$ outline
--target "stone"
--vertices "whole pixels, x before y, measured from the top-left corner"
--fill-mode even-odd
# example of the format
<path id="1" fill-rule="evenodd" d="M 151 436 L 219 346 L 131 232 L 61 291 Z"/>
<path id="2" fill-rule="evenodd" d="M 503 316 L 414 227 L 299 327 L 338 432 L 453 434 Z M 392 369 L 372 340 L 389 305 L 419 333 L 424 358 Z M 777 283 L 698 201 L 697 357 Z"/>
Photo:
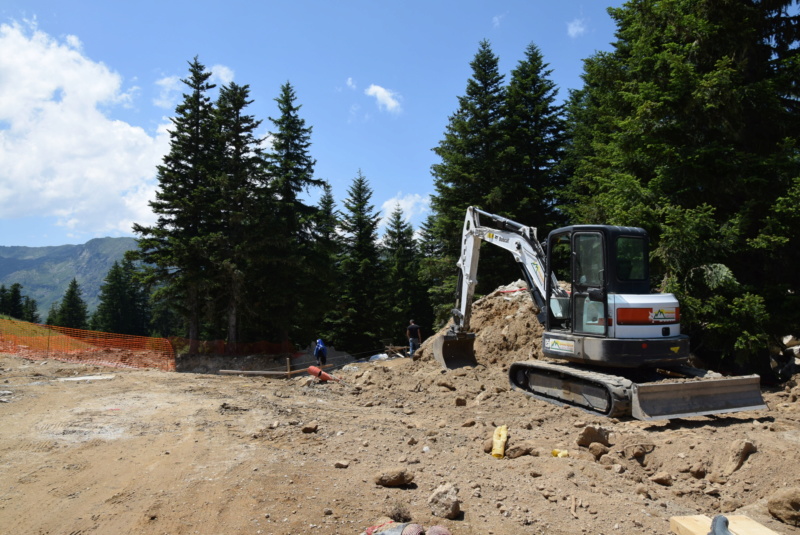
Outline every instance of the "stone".
<path id="1" fill-rule="evenodd" d="M 767 505 L 770 514 L 782 522 L 791 525 L 796 526 L 800 521 L 800 487 L 790 487 L 792 488 L 781 489 L 769 497 Z"/>
<path id="2" fill-rule="evenodd" d="M 733 442 L 728 451 L 727 459 L 722 469 L 722 473 L 727 476 L 740 469 L 749 456 L 757 451 L 757 447 L 752 441 L 741 439 Z"/>
<path id="3" fill-rule="evenodd" d="M 336 461 L 334 465 L 335 468 L 341 468 L 339 469 L 348 468 L 349 466 L 349 461 Z"/>
<path id="4" fill-rule="evenodd" d="M 673 483 L 673 478 L 668 472 L 662 471 L 658 472 L 649 478 L 651 482 L 664 486 L 671 486 Z"/>
<path id="5" fill-rule="evenodd" d="M 609 447 L 599 442 L 592 442 L 588 448 L 590 453 L 594 456 L 595 460 L 599 460 L 605 454 L 609 453 Z"/>
<path id="6" fill-rule="evenodd" d="M 428 504 L 433 515 L 442 518 L 452 519 L 457 518 L 461 511 L 460 506 L 460 501 L 458 497 L 458 489 L 453 484 L 447 483 L 436 488 L 428 499 Z"/>
<path id="7" fill-rule="evenodd" d="M 610 446 L 609 438 L 610 432 L 602 427 L 586 426 L 581 432 L 576 441 L 577 445 L 583 447 L 587 447 L 592 443 L 596 442 L 606 446 Z"/>
<path id="8" fill-rule="evenodd" d="M 302 427 L 302 432 L 307 434 L 310 433 L 316 433 L 319 425 L 317 421 L 313 421 L 306 424 Z"/>
<path id="9" fill-rule="evenodd" d="M 524 455 L 531 455 L 535 449 L 535 445 L 531 442 L 523 441 L 525 442 L 516 443 L 508 447 L 505 452 L 505 456 L 510 459 L 514 459 L 520 457 Z"/>
<path id="10" fill-rule="evenodd" d="M 691 475 L 697 479 L 702 479 L 706 477 L 707 471 L 705 466 L 702 462 L 698 462 L 690 467 L 689 472 Z"/>
<path id="11" fill-rule="evenodd" d="M 414 474 L 403 468 L 395 468 L 382 473 L 377 474 L 374 479 L 375 484 L 385 487 L 400 487 L 408 485 L 414 481 Z"/>

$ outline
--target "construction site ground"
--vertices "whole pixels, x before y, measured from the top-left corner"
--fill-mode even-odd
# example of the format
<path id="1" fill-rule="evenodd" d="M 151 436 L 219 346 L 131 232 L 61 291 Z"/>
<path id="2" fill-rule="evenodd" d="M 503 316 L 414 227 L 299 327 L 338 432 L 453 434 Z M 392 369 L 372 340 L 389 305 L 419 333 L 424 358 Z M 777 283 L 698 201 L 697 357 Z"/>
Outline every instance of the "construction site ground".
<path id="1" fill-rule="evenodd" d="M 768 410 L 655 422 L 608 419 L 534 400 L 509 388 L 506 373 L 511 362 L 537 357 L 541 331 L 524 292 L 496 293 L 478 302 L 472 316 L 479 367 L 444 372 L 432 359 L 426 342 L 417 361 L 406 358 L 350 365 L 334 373 L 344 381 L 320 383 L 309 376 L 284 379 L 110 368 L 0 355 L 0 532 L 12 534 L 359 534 L 390 517 L 404 517 L 425 526 L 442 525 L 453 534 L 667 534 L 672 516 L 729 514 L 745 515 L 779 534 L 800 534 L 800 526 L 776 519 L 769 511 L 769 500 L 778 492 L 800 486 L 800 393 L 797 380 L 763 391 Z M 456 486 L 461 512 L 451 519 L 435 516 L 429 503 L 431 494 L 444 483 Z M 528 453 L 515 458 L 493 458 L 484 448 L 500 425 L 508 425 L 509 446 Z M 577 445 L 589 426 L 608 433 L 608 452 Z M 379 476 L 402 473 L 414 480 L 397 487 L 375 483 Z"/>

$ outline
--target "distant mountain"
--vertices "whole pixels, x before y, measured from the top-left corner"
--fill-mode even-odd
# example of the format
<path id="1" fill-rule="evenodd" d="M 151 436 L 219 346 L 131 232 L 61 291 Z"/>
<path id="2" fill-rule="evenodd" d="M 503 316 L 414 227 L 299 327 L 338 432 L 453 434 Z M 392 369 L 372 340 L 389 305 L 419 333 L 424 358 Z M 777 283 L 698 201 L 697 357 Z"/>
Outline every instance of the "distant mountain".
<path id="1" fill-rule="evenodd" d="M 109 270 L 115 261 L 121 261 L 126 251 L 137 248 L 137 241 L 132 238 L 98 238 L 81 245 L 69 245 L 44 247 L 0 246 L 0 283 L 8 288 L 11 284 L 20 283 L 23 287 L 22 294 L 36 300 L 42 321 L 44 322 L 52 304 L 62 298 L 71 280 L 76 277 L 84 298 L 91 312 L 95 310 L 99 302 L 99 291 Z"/>

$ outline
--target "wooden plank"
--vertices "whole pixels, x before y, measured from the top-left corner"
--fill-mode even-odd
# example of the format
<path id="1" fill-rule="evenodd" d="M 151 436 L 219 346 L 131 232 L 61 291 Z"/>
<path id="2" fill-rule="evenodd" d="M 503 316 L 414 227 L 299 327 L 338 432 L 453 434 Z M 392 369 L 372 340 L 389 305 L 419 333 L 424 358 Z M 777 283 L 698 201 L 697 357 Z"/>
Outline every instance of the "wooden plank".
<path id="1" fill-rule="evenodd" d="M 670 517 L 670 530 L 677 535 L 707 535 L 711 527 L 711 519 L 705 515 L 694 515 L 690 516 Z"/>
<path id="2" fill-rule="evenodd" d="M 705 515 L 692 515 L 694 516 L 670 517 L 670 529 L 677 535 L 708 535 L 711 529 L 712 519 Z M 725 515 L 729 521 L 728 530 L 735 535 L 780 535 L 745 515 Z"/>
<path id="3" fill-rule="evenodd" d="M 778 535 L 778 533 L 762 525 L 749 517 L 742 515 L 735 515 L 727 516 L 729 520 L 729 530 L 736 535 Z"/>

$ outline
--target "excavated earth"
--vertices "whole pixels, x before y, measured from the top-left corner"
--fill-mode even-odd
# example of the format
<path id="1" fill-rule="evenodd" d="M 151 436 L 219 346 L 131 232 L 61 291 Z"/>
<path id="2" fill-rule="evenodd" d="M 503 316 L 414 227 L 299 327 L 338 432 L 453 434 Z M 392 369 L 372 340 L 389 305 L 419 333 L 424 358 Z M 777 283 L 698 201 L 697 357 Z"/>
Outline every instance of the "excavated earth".
<path id="1" fill-rule="evenodd" d="M 335 373 L 343 382 L 319 383 L 309 376 L 286 379 L 107 368 L 0 354 L 0 532 L 18 534 L 359 534 L 391 517 L 430 526 L 445 526 L 453 534 L 670 534 L 670 517 L 690 515 L 745 515 L 780 534 L 800 534 L 800 525 L 771 516 L 769 502 L 779 492 L 800 492 L 800 376 L 782 386 L 763 391 L 768 410 L 655 422 L 609 419 L 535 400 L 509 388 L 506 374 L 510 363 L 538 357 L 541 331 L 525 292 L 498 291 L 476 303 L 473 320 L 479 366 L 444 372 L 431 358 L 428 339 L 417 362 L 407 358 L 349 365 Z M 448 483 L 456 488 L 460 511 L 451 518 L 436 517 L 428 500 L 436 489 Z M 500 460 L 486 453 L 486 442 L 500 425 L 508 426 L 508 455 Z M 400 487 L 375 483 L 378 477 L 403 474 Z M 587 434 L 593 430 L 595 443 L 587 447 Z"/>

